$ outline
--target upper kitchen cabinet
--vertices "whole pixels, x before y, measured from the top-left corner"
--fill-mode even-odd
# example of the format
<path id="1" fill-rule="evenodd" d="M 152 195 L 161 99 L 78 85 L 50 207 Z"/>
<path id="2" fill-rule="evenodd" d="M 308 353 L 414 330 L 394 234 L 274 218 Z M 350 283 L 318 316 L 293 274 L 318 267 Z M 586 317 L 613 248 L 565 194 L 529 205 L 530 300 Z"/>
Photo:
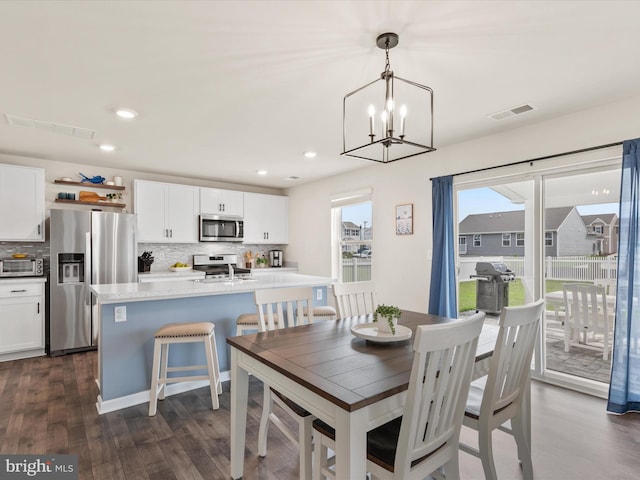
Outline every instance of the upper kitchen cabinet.
<path id="1" fill-rule="evenodd" d="M 44 224 L 45 218 L 44 195 L 44 169 L 40 168 L 0 164 L 0 219 L 0 241 L 44 241 Z"/>
<path id="2" fill-rule="evenodd" d="M 217 214 L 235 216 L 243 216 L 243 208 L 244 193 L 240 191 L 225 190 L 200 187 L 200 214 Z"/>
<path id="3" fill-rule="evenodd" d="M 137 221 L 138 228 L 137 235 L 137 242 L 176 243 L 198 243 L 199 188 L 190 186 L 140 180 L 134 180 L 134 206 L 135 212 L 138 216 Z"/>
<path id="4" fill-rule="evenodd" d="M 252 193 L 244 193 L 244 243 L 261 244 L 284 244 L 288 243 L 288 197 L 284 196 Z"/>

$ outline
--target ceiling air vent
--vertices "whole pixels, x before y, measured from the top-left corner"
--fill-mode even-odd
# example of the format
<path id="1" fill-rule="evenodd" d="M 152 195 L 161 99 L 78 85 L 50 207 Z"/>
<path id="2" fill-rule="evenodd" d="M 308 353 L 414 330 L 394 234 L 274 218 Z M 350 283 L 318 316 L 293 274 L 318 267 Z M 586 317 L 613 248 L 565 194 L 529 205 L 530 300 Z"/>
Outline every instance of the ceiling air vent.
<path id="1" fill-rule="evenodd" d="M 490 118 L 496 120 L 501 120 L 533 110 L 533 107 L 527 104 L 521 106 L 487 115 Z"/>
<path id="2" fill-rule="evenodd" d="M 19 126 L 37 129 L 47 131 L 51 133 L 79 138 L 88 140 L 93 139 L 96 131 L 84 128 L 37 120 L 10 114 L 5 114 L 8 124 L 12 126 Z"/>

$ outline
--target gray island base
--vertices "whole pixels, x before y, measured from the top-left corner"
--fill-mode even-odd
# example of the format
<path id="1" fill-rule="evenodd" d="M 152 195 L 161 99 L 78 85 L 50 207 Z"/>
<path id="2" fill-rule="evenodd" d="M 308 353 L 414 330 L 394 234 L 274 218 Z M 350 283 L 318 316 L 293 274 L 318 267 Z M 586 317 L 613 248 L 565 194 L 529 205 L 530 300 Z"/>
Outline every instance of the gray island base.
<path id="1" fill-rule="evenodd" d="M 101 414 L 148 402 L 151 377 L 154 336 L 155 330 L 168 323 L 211 321 L 215 326 L 215 333 L 222 381 L 229 380 L 230 354 L 226 339 L 236 335 L 236 319 L 240 314 L 254 312 L 256 308 L 253 293 L 256 289 L 307 286 L 314 287 L 314 305 L 327 305 L 327 286 L 332 283 L 332 278 L 289 273 L 279 273 L 256 276 L 250 280 L 211 282 L 187 281 L 92 285 L 91 289 L 96 296 L 99 313 L 98 367 L 97 380 L 100 391 L 97 401 L 97 410 Z M 177 344 L 170 347 L 170 366 L 206 364 L 204 350 L 198 344 Z M 207 386 L 207 380 L 172 384 L 167 386 L 167 395 Z M 126 310 L 116 323 L 116 307 Z"/>

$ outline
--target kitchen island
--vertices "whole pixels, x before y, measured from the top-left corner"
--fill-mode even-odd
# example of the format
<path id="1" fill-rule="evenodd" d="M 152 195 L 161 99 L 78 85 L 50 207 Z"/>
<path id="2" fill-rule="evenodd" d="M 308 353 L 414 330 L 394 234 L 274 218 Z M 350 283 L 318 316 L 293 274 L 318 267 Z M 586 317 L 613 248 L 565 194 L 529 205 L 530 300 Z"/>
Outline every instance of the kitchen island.
<path id="1" fill-rule="evenodd" d="M 254 294 L 255 289 L 310 286 L 314 288 L 314 305 L 326 305 L 328 285 L 332 283 L 332 278 L 283 272 L 257 275 L 249 279 L 202 281 L 169 281 L 100 285 L 92 285 L 91 289 L 96 297 L 99 317 L 98 354 L 98 383 L 100 391 L 97 401 L 97 409 L 101 414 L 149 401 L 149 397 L 154 339 L 154 332 L 161 326 L 168 323 L 205 321 L 214 323 L 218 354 L 222 380 L 229 380 L 230 354 L 225 338 L 235 336 L 237 316 L 243 313 L 255 312 Z M 181 344 L 171 346 L 170 365 L 205 364 L 204 351 L 195 344 Z M 206 380 L 169 385 L 166 390 L 168 395 L 208 385 Z"/>

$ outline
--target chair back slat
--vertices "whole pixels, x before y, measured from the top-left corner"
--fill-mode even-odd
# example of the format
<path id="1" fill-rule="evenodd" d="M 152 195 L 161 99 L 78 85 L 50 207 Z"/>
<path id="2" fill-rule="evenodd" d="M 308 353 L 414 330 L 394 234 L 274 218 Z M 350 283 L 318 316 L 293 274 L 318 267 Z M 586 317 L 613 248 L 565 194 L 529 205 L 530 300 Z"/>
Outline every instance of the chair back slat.
<path id="1" fill-rule="evenodd" d="M 481 416 L 484 410 L 488 410 L 490 415 L 508 406 L 512 403 L 521 401 L 528 376 L 530 372 L 531 360 L 541 317 L 544 309 L 544 300 L 540 300 L 525 306 L 503 308 L 499 322 L 500 328 L 494 352 L 491 358 L 490 367 L 481 407 Z"/>
<path id="2" fill-rule="evenodd" d="M 411 463 L 431 453 L 447 444 L 451 455 L 457 455 L 459 436 L 478 340 L 485 316 L 483 311 L 468 318 L 445 324 L 417 326 L 414 344 L 414 357 L 406 403 L 404 408 L 394 468 L 397 478 L 408 478 L 412 468 Z"/>
<path id="3" fill-rule="evenodd" d="M 314 322 L 312 303 L 313 293 L 313 287 L 295 287 L 292 288 L 259 289 L 255 291 L 254 296 L 258 315 L 260 332 L 270 331 L 280 328 L 290 327 Z M 304 311 L 305 307 L 308 307 L 308 315 Z"/>
<path id="4" fill-rule="evenodd" d="M 373 282 L 354 282 L 352 283 L 342 283 L 334 284 L 333 289 L 338 313 L 340 318 L 363 315 L 373 314 L 377 306 L 374 286 Z"/>

